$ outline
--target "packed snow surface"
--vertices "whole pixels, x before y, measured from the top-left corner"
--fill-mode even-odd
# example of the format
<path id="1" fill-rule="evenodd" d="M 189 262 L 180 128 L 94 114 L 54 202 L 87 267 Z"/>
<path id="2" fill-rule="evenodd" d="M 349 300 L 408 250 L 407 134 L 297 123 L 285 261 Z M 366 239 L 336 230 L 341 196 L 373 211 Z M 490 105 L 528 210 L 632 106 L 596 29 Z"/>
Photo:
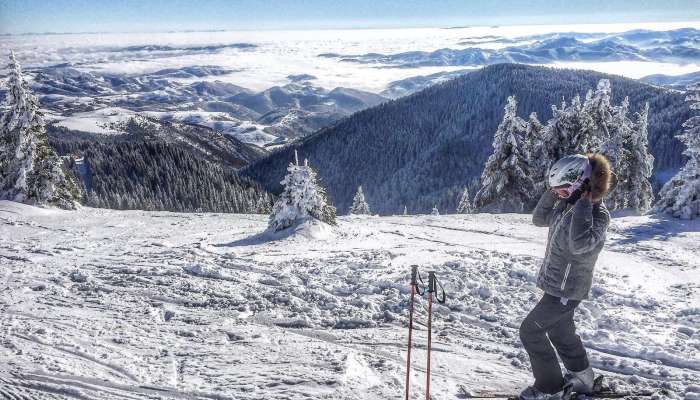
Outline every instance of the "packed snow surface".
<path id="1" fill-rule="evenodd" d="M 85 132 L 91 132 L 103 134 L 121 134 L 122 132 L 114 128 L 116 124 L 127 122 L 129 118 L 134 117 L 135 113 L 129 110 L 117 107 L 108 107 L 93 111 L 77 113 L 67 117 L 61 116 L 51 116 L 50 121 L 57 121 L 55 125 L 70 129 Z"/>
<path id="2" fill-rule="evenodd" d="M 423 275 L 434 269 L 447 292 L 447 304 L 433 304 L 432 398 L 457 399 L 466 392 L 491 391 L 514 392 L 531 382 L 527 358 L 518 340 L 518 324 L 541 295 L 534 282 L 544 250 L 547 229 L 532 226 L 528 215 L 490 214 L 390 217 L 358 216 L 339 217 L 337 228 L 309 223 L 284 233 L 266 234 L 267 215 L 183 214 L 164 212 L 118 211 L 86 208 L 73 212 L 37 208 L 4 201 L 0 203 L 0 361 L 0 397 L 60 399 L 401 399 L 404 389 L 410 264 L 419 264 Z M 614 217 L 599 261 L 591 297 L 577 311 L 578 327 L 594 367 L 619 387 L 632 386 L 657 391 L 657 398 L 696 399 L 700 391 L 700 223 L 645 216 Z M 416 306 L 411 398 L 424 398 L 426 327 L 426 300 L 419 297 Z"/>

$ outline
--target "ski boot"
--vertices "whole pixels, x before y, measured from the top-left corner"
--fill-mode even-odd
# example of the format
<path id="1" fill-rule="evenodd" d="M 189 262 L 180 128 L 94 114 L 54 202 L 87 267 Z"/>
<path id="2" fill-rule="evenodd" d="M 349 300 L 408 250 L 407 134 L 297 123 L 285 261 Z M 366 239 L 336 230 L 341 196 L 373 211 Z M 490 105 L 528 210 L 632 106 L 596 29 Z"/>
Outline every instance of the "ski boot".
<path id="1" fill-rule="evenodd" d="M 519 394 L 519 400 L 563 400 L 563 391 L 558 392 L 553 394 L 543 393 L 533 386 L 529 386 Z"/>
<path id="2" fill-rule="evenodd" d="M 573 392 L 579 394 L 590 394 L 596 392 L 596 385 L 595 376 L 591 366 L 581 372 L 567 371 L 564 376 L 566 392 Z"/>

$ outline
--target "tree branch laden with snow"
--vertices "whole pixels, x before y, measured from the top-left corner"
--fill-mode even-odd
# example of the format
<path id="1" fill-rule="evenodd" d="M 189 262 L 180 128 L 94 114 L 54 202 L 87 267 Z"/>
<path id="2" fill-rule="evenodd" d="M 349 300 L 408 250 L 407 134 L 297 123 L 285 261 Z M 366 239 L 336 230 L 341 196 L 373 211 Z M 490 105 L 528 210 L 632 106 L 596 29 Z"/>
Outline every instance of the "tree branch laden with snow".
<path id="1" fill-rule="evenodd" d="M 37 99 L 31 92 L 23 77 L 20 65 L 11 51 L 8 68 L 10 72 L 6 84 L 8 89 L 5 104 L 5 111 L 0 119 L 0 198 L 42 206 L 46 205 L 69 209 L 75 209 L 77 200 L 81 198 L 81 193 L 71 174 L 65 169 L 62 159 L 48 143 L 44 122 Z"/>
<path id="2" fill-rule="evenodd" d="M 683 125 L 684 131 L 676 136 L 686 147 L 683 154 L 689 158 L 686 163 L 673 178 L 665 184 L 659 194 L 659 200 L 654 207 L 655 211 L 684 219 L 693 219 L 700 216 L 700 115 L 696 115 L 689 118 Z M 692 110 L 700 110 L 700 82 L 688 87 L 688 94 L 686 98 Z"/>

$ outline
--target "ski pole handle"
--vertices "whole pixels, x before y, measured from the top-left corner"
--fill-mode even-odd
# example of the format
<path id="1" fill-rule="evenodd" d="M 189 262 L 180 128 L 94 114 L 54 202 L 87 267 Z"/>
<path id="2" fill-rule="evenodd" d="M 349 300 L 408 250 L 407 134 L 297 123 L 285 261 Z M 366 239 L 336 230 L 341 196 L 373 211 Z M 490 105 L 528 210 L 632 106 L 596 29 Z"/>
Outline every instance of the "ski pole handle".
<path id="1" fill-rule="evenodd" d="M 420 274 L 418 270 L 418 265 L 411 265 L 411 285 L 415 288 L 417 295 L 422 296 L 425 292 L 425 285 Z"/>
<path id="2" fill-rule="evenodd" d="M 444 288 L 438 280 L 434 271 L 430 271 L 429 274 L 428 293 L 436 293 L 435 298 L 439 303 L 444 304 L 446 301 L 446 296 Z M 436 292 L 439 287 L 442 296 L 438 296 Z"/>

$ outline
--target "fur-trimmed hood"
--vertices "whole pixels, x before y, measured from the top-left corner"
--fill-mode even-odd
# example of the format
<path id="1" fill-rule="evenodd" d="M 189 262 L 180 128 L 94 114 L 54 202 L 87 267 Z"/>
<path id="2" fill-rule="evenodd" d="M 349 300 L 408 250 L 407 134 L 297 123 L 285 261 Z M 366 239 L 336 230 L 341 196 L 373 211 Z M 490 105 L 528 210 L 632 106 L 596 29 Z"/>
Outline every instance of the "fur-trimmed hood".
<path id="1" fill-rule="evenodd" d="M 600 202 L 607 194 L 610 189 L 612 177 L 612 173 L 610 164 L 606 157 L 599 153 L 588 153 L 587 155 L 591 168 L 590 185 L 592 202 Z"/>

